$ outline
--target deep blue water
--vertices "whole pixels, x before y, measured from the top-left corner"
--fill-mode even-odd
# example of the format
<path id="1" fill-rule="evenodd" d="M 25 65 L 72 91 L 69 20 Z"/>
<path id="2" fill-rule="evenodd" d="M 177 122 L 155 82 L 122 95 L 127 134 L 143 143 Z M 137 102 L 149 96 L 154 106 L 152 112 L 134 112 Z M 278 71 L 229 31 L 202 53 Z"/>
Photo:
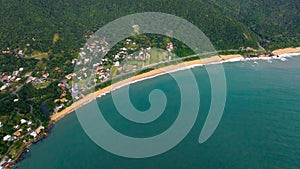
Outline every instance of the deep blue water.
<path id="1" fill-rule="evenodd" d="M 203 144 L 198 144 L 198 138 L 209 110 L 211 98 L 209 78 L 204 67 L 193 68 L 193 71 L 197 80 L 201 96 L 199 113 L 195 125 L 185 139 L 174 148 L 163 154 L 149 158 L 141 159 L 133 159 L 116 156 L 104 150 L 91 141 L 82 129 L 75 113 L 70 114 L 56 124 L 49 137 L 41 142 L 30 147 L 30 152 L 25 160 L 18 164 L 17 168 L 35 169 L 58 168 L 101 168 L 106 169 L 117 168 L 144 169 L 163 168 L 212 168 L 238 168 L 242 169 L 249 168 L 300 168 L 300 57 L 294 57 L 285 62 L 276 59 L 271 63 L 259 60 L 257 65 L 253 61 L 230 63 L 224 63 L 227 82 L 227 97 L 225 110 L 221 121 L 217 129 L 210 139 Z M 148 137 L 156 135 L 166 130 L 173 123 L 177 116 L 180 104 L 178 87 L 173 79 L 168 74 L 133 84 L 130 89 L 131 102 L 140 110 L 145 110 L 149 108 L 148 96 L 151 89 L 162 89 L 168 97 L 168 104 L 165 111 L 160 118 L 150 124 L 138 124 L 125 120 L 117 111 L 112 101 L 111 95 L 107 95 L 97 100 L 105 118 L 114 129 L 129 136 L 140 137 Z"/>

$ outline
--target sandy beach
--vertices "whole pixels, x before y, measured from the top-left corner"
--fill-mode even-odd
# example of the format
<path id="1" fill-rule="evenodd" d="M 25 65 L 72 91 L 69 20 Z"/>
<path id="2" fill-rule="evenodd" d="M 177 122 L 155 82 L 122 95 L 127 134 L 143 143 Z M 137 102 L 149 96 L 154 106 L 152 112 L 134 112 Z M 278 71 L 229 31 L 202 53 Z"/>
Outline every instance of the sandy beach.
<path id="1" fill-rule="evenodd" d="M 220 58 L 224 61 L 237 58 L 242 58 L 243 56 L 239 54 L 235 54 L 231 55 L 220 55 Z"/>
<path id="2" fill-rule="evenodd" d="M 143 79 L 168 73 L 169 72 L 178 70 L 199 65 L 203 65 L 213 63 L 217 63 L 222 61 L 231 60 L 239 58 L 242 58 L 242 55 L 236 54 L 232 55 L 225 55 L 215 56 L 208 58 L 207 58 L 191 61 L 180 63 L 176 65 L 167 66 L 163 68 L 153 70 L 149 72 L 143 74 L 137 75 L 122 81 L 115 83 L 110 86 L 106 87 L 95 92 L 87 95 L 83 98 L 75 102 L 70 106 L 60 112 L 57 113 L 51 116 L 51 121 L 56 121 L 62 118 L 66 115 L 87 103 L 91 101 L 104 94 L 108 93 L 113 90 L 134 82 L 137 81 L 143 80 Z M 295 53 L 300 53 L 300 47 L 296 47 L 298 48 L 291 48 L 281 49 L 273 51 L 273 55 L 277 55 Z"/>
<path id="3" fill-rule="evenodd" d="M 290 54 L 295 53 L 300 53 L 300 47 L 296 47 L 294 48 L 289 48 L 279 49 L 272 52 L 274 55 Z"/>
<path id="4" fill-rule="evenodd" d="M 153 70 L 139 75 L 134 76 L 122 81 L 115 83 L 110 86 L 104 88 L 87 95 L 83 98 L 75 102 L 70 106 L 59 112 L 51 116 L 51 121 L 57 121 L 62 118 L 66 115 L 87 103 L 91 101 L 104 94 L 108 93 L 113 90 L 121 87 L 125 85 L 151 77 L 156 76 L 170 72 L 194 66 L 207 64 L 220 62 L 221 61 L 231 59 L 238 57 L 241 57 L 241 55 L 233 55 L 225 58 L 225 59 L 218 56 L 213 56 L 213 57 L 196 60 L 192 61 L 184 62 L 174 65 L 167 66 L 162 68 Z"/>

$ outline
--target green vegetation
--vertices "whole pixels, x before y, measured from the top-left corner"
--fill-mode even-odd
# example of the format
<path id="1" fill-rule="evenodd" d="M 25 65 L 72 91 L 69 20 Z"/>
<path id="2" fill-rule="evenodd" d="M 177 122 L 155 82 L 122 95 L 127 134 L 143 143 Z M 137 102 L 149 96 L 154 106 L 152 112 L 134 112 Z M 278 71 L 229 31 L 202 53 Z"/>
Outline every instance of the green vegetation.
<path id="1" fill-rule="evenodd" d="M 253 1 L 245 0 L 210 0 L 216 7 L 221 9 L 228 14 L 241 22 L 245 25 L 260 38 L 260 42 L 266 49 L 271 49 L 294 46 L 300 46 L 300 26 L 299 22 L 300 14 L 300 1 L 288 0 L 279 0 L 275 1 L 271 0 L 251 0 Z"/>
<path id="2" fill-rule="evenodd" d="M 5 49 L 6 47 L 17 48 L 25 48 L 26 44 L 30 44 L 30 49 L 43 52 L 47 52 L 51 49 L 73 53 L 77 51 L 85 41 L 85 36 L 90 34 L 105 24 L 113 20 L 122 16 L 138 12 L 146 12 L 151 11 L 169 13 L 185 18 L 199 27 L 211 40 L 217 49 L 222 49 L 237 48 L 241 46 L 246 46 L 257 47 L 256 42 L 259 41 L 268 48 L 292 46 L 299 46 L 299 17 L 299 3 L 296 1 L 290 1 L 280 0 L 275 2 L 271 0 L 254 1 L 238 0 L 224 1 L 226 0 L 184 0 L 186 1 L 178 0 L 141 0 L 137 3 L 133 4 L 128 1 L 118 0 L 113 2 L 105 0 L 69 1 L 53 1 L 55 0 L 29 1 L 4 0 L 0 8 L 0 13 L 3 23 L 0 28 L 0 48 Z"/>
<path id="3" fill-rule="evenodd" d="M 136 3 L 126 0 L 79 0 L 75 1 L 45 0 L 34 1 L 2 0 L 0 8 L 0 65 L 0 87 L 6 87 L 5 89 L 0 91 L 0 122 L 4 124 L 0 129 L 0 154 L 15 157 L 25 145 L 24 141 L 32 141 L 32 137 L 27 134 L 21 139 L 5 143 L 2 139 L 5 135 L 16 132 L 15 125 L 20 123 L 20 119 L 29 119 L 34 123 L 30 126 L 33 130 L 41 125 L 47 126 L 49 122 L 48 115 L 41 107 L 49 108 L 49 113 L 53 113 L 54 109 L 60 106 L 64 108 L 72 103 L 72 98 L 69 89 L 72 84 L 65 76 L 72 74 L 74 67 L 74 59 L 78 58 L 78 54 L 90 35 L 109 22 L 123 16 L 139 12 L 160 12 L 173 14 L 186 19 L 200 28 L 209 38 L 217 50 L 238 49 L 245 47 L 259 48 L 258 41 L 267 51 L 277 48 L 296 46 L 300 46 L 300 26 L 299 22 L 300 14 L 299 10 L 300 2 L 292 0 L 259 0 L 249 1 L 243 0 L 140 0 Z M 124 40 L 113 46 L 107 55 L 108 60 L 103 66 L 103 70 L 109 69 L 114 82 L 127 78 L 135 74 L 140 74 L 165 66 L 175 64 L 176 62 L 163 63 L 137 72 L 129 73 L 145 66 L 172 58 L 188 56 L 194 54 L 185 44 L 175 39 L 158 35 L 146 35 L 127 37 L 136 43 L 128 43 Z M 114 57 L 121 47 L 135 50 L 127 51 L 133 58 L 125 60 L 121 57 L 119 61 L 128 64 L 116 66 L 117 61 Z M 141 48 L 145 49 L 151 47 L 149 51 L 151 59 L 136 59 Z M 253 54 L 253 51 L 225 51 L 220 54 Z M 168 42 L 172 42 L 175 47 L 172 52 L 165 51 Z M 103 88 L 111 84 L 111 78 L 107 82 L 99 84 L 96 89 Z M 14 77 L 6 88 L 7 80 L 2 80 L 7 76 Z M 78 83 L 78 87 L 84 87 L 88 81 L 83 80 Z M 129 75 L 118 77 L 118 73 L 125 73 L 128 69 Z M 20 127 L 25 133 L 28 126 L 24 124 Z M 199 57 L 184 59 L 184 61 L 198 59 Z M 90 93 L 92 89 L 87 89 L 84 94 Z M 17 76 L 12 74 L 18 70 Z M 135 28 L 135 32 L 140 31 Z M 95 77 L 99 79 L 99 75 Z"/>

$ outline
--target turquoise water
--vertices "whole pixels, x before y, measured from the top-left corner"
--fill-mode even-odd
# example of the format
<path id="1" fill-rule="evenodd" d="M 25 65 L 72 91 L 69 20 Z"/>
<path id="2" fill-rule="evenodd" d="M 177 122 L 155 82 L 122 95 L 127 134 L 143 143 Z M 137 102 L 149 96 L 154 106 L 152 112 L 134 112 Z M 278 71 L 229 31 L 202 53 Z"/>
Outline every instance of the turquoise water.
<path id="1" fill-rule="evenodd" d="M 198 144 L 198 138 L 208 112 L 210 103 L 210 85 L 208 75 L 203 67 L 193 68 L 198 83 L 201 97 L 201 104 L 197 120 L 191 131 L 183 141 L 174 148 L 167 152 L 158 156 L 144 159 L 133 159 L 120 157 L 106 152 L 89 139 L 81 127 L 74 112 L 57 123 L 48 138 L 32 146 L 25 160 L 18 164 L 17 168 L 35 169 L 44 168 L 101 168 L 105 169 L 116 168 L 144 169 L 163 168 L 229 168 L 300 168 L 300 57 L 294 57 L 285 62 L 276 59 L 271 63 L 259 60 L 257 65 L 252 61 L 223 64 L 225 69 L 227 81 L 227 100 L 223 117 L 216 131 L 210 139 L 203 144 Z M 97 100 L 104 115 L 111 126 L 120 132 L 130 136 L 139 137 L 147 137 L 156 135 L 164 131 L 173 123 L 177 116 L 180 103 L 178 88 L 174 80 L 169 75 L 164 75 L 131 85 L 131 100 L 138 110 L 144 110 L 149 109 L 148 94 L 153 89 L 162 89 L 168 97 L 168 103 L 165 113 L 157 120 L 149 124 L 137 124 L 127 121 L 118 113 L 112 102 L 111 95 L 107 95 Z"/>

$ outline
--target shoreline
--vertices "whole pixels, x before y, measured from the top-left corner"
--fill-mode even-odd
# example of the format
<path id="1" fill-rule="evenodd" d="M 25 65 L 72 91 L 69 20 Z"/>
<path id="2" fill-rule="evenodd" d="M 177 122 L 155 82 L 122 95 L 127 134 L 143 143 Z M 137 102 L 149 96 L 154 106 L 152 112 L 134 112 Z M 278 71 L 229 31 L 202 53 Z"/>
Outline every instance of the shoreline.
<path id="1" fill-rule="evenodd" d="M 99 98 L 107 94 L 124 86 L 151 78 L 157 77 L 167 73 L 175 72 L 201 66 L 212 64 L 216 64 L 220 63 L 220 64 L 228 62 L 237 62 L 247 60 L 255 60 L 260 59 L 262 60 L 278 58 L 295 56 L 300 54 L 300 46 L 295 48 L 287 48 L 275 50 L 272 52 L 273 56 L 259 55 L 255 57 L 249 58 L 239 54 L 221 55 L 214 56 L 197 60 L 190 61 L 179 63 L 181 64 L 167 66 L 162 68 L 157 69 L 138 75 L 129 78 L 121 81 L 99 90 L 89 94 L 79 100 L 75 102 L 70 106 L 60 112 L 50 116 L 50 121 L 46 133 L 48 137 L 48 135 L 55 123 L 61 119 L 74 111 L 79 108 L 89 103 L 95 99 Z M 19 162 L 20 158 L 26 150 L 30 147 L 33 142 L 27 144 L 24 150 L 19 154 L 18 158 L 13 161 L 13 165 Z M 37 140 L 37 142 L 41 140 L 46 137 Z"/>
<path id="2" fill-rule="evenodd" d="M 50 123 L 56 122 L 70 113 L 96 99 L 118 89 L 130 84 L 134 83 L 159 76 L 169 73 L 183 70 L 194 67 L 201 66 L 209 64 L 218 63 L 232 59 L 238 58 L 242 58 L 242 55 L 233 55 L 228 59 L 224 60 L 222 57 L 218 56 L 214 56 L 197 60 L 184 62 L 174 65 L 172 65 L 150 71 L 142 74 L 136 75 L 124 80 L 118 82 L 99 90 L 89 94 L 79 100 L 75 102 L 70 106 L 60 112 L 56 113 L 51 116 L 51 121 Z"/>
<path id="3" fill-rule="evenodd" d="M 70 106 L 59 112 L 50 116 L 50 124 L 56 122 L 77 109 L 100 97 L 105 95 L 124 86 L 151 78 L 152 78 L 169 73 L 183 70 L 191 68 L 210 64 L 214 64 L 230 62 L 235 62 L 244 60 L 248 59 L 239 54 L 233 54 L 229 55 L 219 55 L 192 61 L 183 62 L 175 65 L 172 65 L 157 69 L 141 74 L 137 75 L 121 81 L 99 90 L 89 94 L 75 102 Z M 283 57 L 295 54 L 297 55 L 300 54 L 300 46 L 295 48 L 285 48 L 272 51 L 273 55 L 277 57 Z M 273 59 L 269 56 L 258 56 L 252 58 L 259 59 Z"/>

